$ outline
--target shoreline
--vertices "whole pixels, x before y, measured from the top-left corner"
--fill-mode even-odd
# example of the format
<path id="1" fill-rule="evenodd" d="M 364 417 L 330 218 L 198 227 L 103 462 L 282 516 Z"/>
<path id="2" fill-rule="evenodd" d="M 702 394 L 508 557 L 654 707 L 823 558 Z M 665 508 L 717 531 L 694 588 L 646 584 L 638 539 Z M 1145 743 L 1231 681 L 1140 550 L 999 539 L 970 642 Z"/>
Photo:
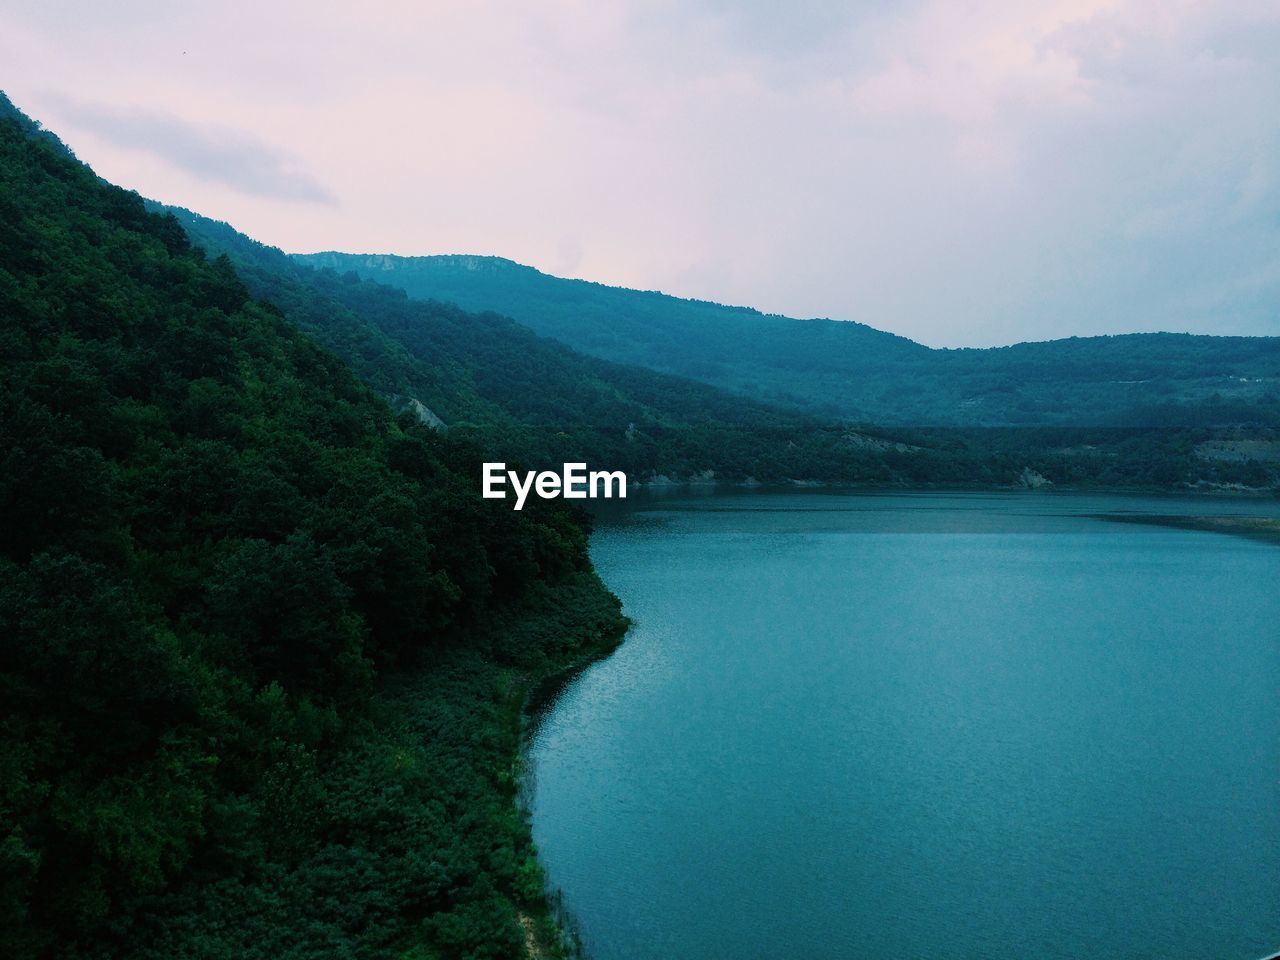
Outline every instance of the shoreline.
<path id="1" fill-rule="evenodd" d="M 1163 527 L 1202 532 L 1219 533 L 1258 541 L 1280 546 L 1280 518 L 1260 517 L 1150 515 L 1110 514 L 1096 514 L 1097 519 L 1111 522 Z"/>
<path id="2" fill-rule="evenodd" d="M 529 815 L 526 743 L 534 710 L 569 678 L 619 647 L 629 626 L 618 601 L 591 567 L 571 572 L 555 583 L 541 584 L 482 626 L 471 644 L 388 675 L 379 694 L 373 728 L 381 731 L 371 767 L 378 797 L 401 791 L 394 804 L 398 814 L 423 821 L 404 831 L 397 850 L 417 850 L 415 863 L 426 855 L 456 876 L 456 890 L 441 891 L 425 913 L 400 912 L 388 944 L 405 956 L 438 956 L 439 932 L 485 942 L 491 950 L 503 944 L 501 955 L 539 960 L 573 960 L 582 956 L 573 924 L 556 892 L 549 887 L 533 839 Z M 471 933 L 463 924 L 476 922 L 477 889 L 485 899 L 492 929 Z M 483 852 L 502 851 L 496 859 Z"/>
<path id="3" fill-rule="evenodd" d="M 530 756 L 533 738 L 543 718 L 552 708 L 568 685 L 590 667 L 608 658 L 621 647 L 630 631 L 632 622 L 623 616 L 624 624 L 616 635 L 589 649 L 580 651 L 566 663 L 524 683 L 518 714 L 518 744 L 513 763 L 513 774 L 516 784 L 514 802 L 517 812 L 526 825 L 534 859 L 543 870 L 544 888 L 543 918 L 557 930 L 558 944 L 548 945 L 532 934 L 532 917 L 526 946 L 529 960 L 549 960 L 554 956 L 582 959 L 584 955 L 575 920 L 565 905 L 561 890 L 551 887 L 532 837 L 532 800 L 536 785 L 536 775 Z M 548 947 L 557 952 L 548 954 Z"/>
<path id="4" fill-rule="evenodd" d="M 532 835 L 532 796 L 536 780 L 529 756 L 531 742 L 542 716 L 552 707 L 566 687 L 586 669 L 610 656 L 624 643 L 632 625 L 631 620 L 620 613 L 620 604 L 615 620 L 595 635 L 594 641 L 574 648 L 542 665 L 545 669 L 517 675 L 511 693 L 512 725 L 508 732 L 514 737 L 514 750 L 510 760 L 511 777 L 514 783 L 513 807 L 523 822 L 533 860 L 543 869 Z M 549 885 L 544 870 L 542 902 L 535 915 L 521 914 L 520 919 L 526 935 L 526 950 L 529 960 L 553 960 L 557 958 L 582 958 L 583 951 L 572 916 L 568 913 L 560 892 Z M 592 567 L 589 578 L 612 598 L 612 592 Z M 555 931 L 555 941 L 547 943 L 549 928 Z"/>
<path id="5" fill-rule="evenodd" d="M 731 491 L 747 491 L 770 492 L 844 490 L 872 493 L 953 492 L 988 492 L 1042 494 L 1077 494 L 1134 495 L 1255 500 L 1280 499 L 1280 487 L 1249 487 L 1188 485 L 1181 487 L 1127 485 L 1074 485 L 1050 483 L 1038 486 L 1015 484 L 966 483 L 912 484 L 861 483 L 853 481 L 797 479 L 763 482 L 750 480 L 734 481 L 699 479 L 682 480 L 662 478 L 630 481 L 636 489 L 648 492 L 661 492 L 683 490 L 702 492 Z"/>

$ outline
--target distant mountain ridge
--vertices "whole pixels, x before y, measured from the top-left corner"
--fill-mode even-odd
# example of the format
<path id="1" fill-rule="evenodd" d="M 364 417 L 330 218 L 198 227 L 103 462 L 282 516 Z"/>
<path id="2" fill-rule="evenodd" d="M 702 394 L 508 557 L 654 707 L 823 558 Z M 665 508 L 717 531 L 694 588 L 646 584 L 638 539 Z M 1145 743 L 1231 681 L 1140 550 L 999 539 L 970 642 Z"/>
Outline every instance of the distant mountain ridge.
<path id="1" fill-rule="evenodd" d="M 371 254 L 365 255 L 328 252 L 313 254 L 294 254 L 296 259 L 317 261 L 322 265 L 336 269 L 345 265 L 342 258 L 355 257 L 363 259 L 370 270 L 379 270 L 386 274 L 399 274 L 405 263 L 428 264 L 447 270 L 504 278 L 522 278 L 535 282 L 554 281 L 557 285 L 582 286 L 603 291 L 620 291 L 634 297 L 648 298 L 668 304 L 676 303 L 697 309 L 705 308 L 740 316 L 746 319 L 796 319 L 780 314 L 766 312 L 750 306 L 723 304 L 715 301 L 681 297 L 660 291 L 620 287 L 584 279 L 562 278 L 544 273 L 536 268 L 500 256 L 465 254 L 448 254 L 408 257 L 390 254 Z M 839 323 L 860 333 L 886 342 L 893 341 L 905 351 L 931 349 L 905 337 L 881 330 L 856 321 L 836 321 L 817 317 L 810 321 L 818 323 Z"/>
<path id="2" fill-rule="evenodd" d="M 854 321 L 800 320 L 754 310 L 556 277 L 500 257 L 457 255 L 406 257 L 384 254 L 294 254 L 296 260 L 400 287 L 413 297 L 451 302 L 470 310 L 498 312 L 584 352 L 606 359 L 684 376 L 770 402 L 788 404 L 827 415 L 885 424 L 971 426 L 1154 426 L 1280 422 L 1280 338 L 1153 333 L 1066 339 L 993 348 L 935 349 Z"/>
<path id="3" fill-rule="evenodd" d="M 302 263 L 221 223 L 180 208 L 151 205 L 174 216 L 194 242 L 212 257 L 227 255 L 252 294 L 276 305 L 302 330 L 341 357 L 398 412 L 410 411 L 418 421 L 479 445 L 496 459 L 503 457 L 541 468 L 582 461 L 623 470 L 635 478 L 758 480 L 812 479 L 851 482 L 936 482 L 938 469 L 955 471 L 945 479 L 960 483 L 989 468 L 952 454 L 941 465 L 930 457 L 906 455 L 891 442 L 800 411 L 775 408 L 703 383 L 634 365 L 624 366 L 584 354 L 493 312 L 469 313 L 450 303 L 416 301 L 399 288 Z M 1003 482 L 1012 482 L 1018 468 L 1011 462 L 1000 467 Z"/>
<path id="4" fill-rule="evenodd" d="M 227 255 L 252 294 L 278 306 L 291 321 L 344 359 L 397 410 L 477 444 L 494 455 L 542 467 L 583 460 L 621 468 L 634 478 L 734 481 L 820 480 L 879 485 L 1026 485 L 1029 477 L 1042 477 L 1055 484 L 1160 487 L 1231 483 L 1263 488 L 1274 484 L 1273 467 L 1250 459 L 1197 456 L 1196 445 L 1207 441 L 1274 440 L 1278 430 L 1224 430 L 1195 426 L 1171 430 L 1041 427 L 1034 429 L 917 429 L 842 423 L 818 409 L 788 409 L 659 370 L 592 357 L 492 310 L 469 312 L 450 302 L 412 298 L 401 288 L 293 257 L 242 235 L 230 226 L 178 208 L 154 206 L 174 215 L 193 241 L 211 256 Z M 815 320 L 812 325 L 741 308 L 718 308 L 740 325 L 782 339 L 793 323 L 829 338 L 855 326 Z M 537 272 L 506 260 L 462 258 L 455 265 L 464 270 L 541 277 Z M 866 339 L 929 358 L 929 348 L 863 327 Z M 716 306 L 681 300 L 693 310 Z M 660 306 L 673 298 L 648 294 Z"/>

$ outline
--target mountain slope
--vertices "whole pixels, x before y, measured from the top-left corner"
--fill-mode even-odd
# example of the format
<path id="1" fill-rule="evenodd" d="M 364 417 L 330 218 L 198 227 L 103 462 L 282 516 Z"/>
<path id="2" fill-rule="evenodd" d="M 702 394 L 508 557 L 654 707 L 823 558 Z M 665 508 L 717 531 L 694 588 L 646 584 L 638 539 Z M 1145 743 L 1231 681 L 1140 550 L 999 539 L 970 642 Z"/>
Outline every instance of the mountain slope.
<path id="1" fill-rule="evenodd" d="M 470 437 L 498 455 L 543 468 L 577 460 L 626 471 L 637 478 L 660 475 L 684 478 L 712 474 L 723 480 L 797 478 L 847 481 L 923 482 L 927 458 L 892 452 L 894 443 L 851 442 L 849 428 L 803 413 L 775 408 L 686 379 L 588 357 L 495 313 L 472 314 L 451 304 L 413 300 L 396 288 L 299 264 L 281 252 L 252 241 L 225 224 L 173 208 L 194 242 L 215 254 L 227 254 L 254 294 L 280 305 L 288 318 L 340 355 L 385 397 L 417 401 L 443 420 L 452 434 Z"/>
<path id="2" fill-rule="evenodd" d="M 615 643 L 626 623 L 586 558 L 586 518 L 540 500 L 519 513 L 479 496 L 479 452 L 461 440 L 399 421 L 383 400 L 267 303 L 255 301 L 226 258 L 210 261 L 172 218 L 148 213 L 139 197 L 104 183 L 0 98 L 0 716 L 0 952 L 7 958 L 270 958 L 523 956 L 529 929 L 559 954 L 528 832 L 513 803 L 520 710 L 527 686 Z"/>
<path id="3" fill-rule="evenodd" d="M 195 243 L 230 256 L 255 293 L 283 306 L 286 316 L 347 360 L 367 382 L 398 403 L 420 402 L 449 423 L 451 432 L 471 437 L 496 455 L 543 467 L 577 459 L 624 469 L 634 476 L 715 477 L 719 480 L 817 479 L 868 485 L 1006 486 L 1020 483 L 1028 469 L 1058 484 L 1159 488 L 1228 484 L 1268 487 L 1278 482 L 1273 464 L 1199 455 L 1208 441 L 1237 441 L 1240 430 L 1214 428 L 1210 417 L 1237 411 L 1229 402 L 1197 408 L 1205 419 L 1177 428 L 1046 427 L 850 429 L 827 418 L 763 404 L 678 377 L 587 357 L 495 313 L 469 314 L 454 305 L 406 297 L 404 291 L 327 268 L 315 269 L 240 235 L 230 226 L 174 209 Z M 1249 428 L 1248 436 L 1274 443 L 1274 432 Z"/>
<path id="4" fill-rule="evenodd" d="M 883 424 L 984 426 L 1037 425 L 1177 426 L 1215 422 L 1280 422 L 1280 339 L 1151 334 L 1082 338 L 989 349 L 934 350 L 857 323 L 790 319 L 751 310 L 553 277 L 500 258 L 463 256 L 404 257 L 326 252 L 295 257 L 301 262 L 354 273 L 405 289 L 411 296 L 455 302 L 470 310 L 495 310 L 592 355 L 685 376 L 764 399 L 858 420 Z"/>

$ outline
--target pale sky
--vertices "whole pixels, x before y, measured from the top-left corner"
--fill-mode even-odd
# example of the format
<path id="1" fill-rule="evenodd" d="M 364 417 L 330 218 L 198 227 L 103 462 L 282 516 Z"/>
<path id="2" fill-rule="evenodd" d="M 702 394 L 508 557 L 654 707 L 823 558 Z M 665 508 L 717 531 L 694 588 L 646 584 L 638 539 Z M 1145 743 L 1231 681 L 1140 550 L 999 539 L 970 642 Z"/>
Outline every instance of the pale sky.
<path id="1" fill-rule="evenodd" d="M 863 0 L 857 3 L 597 0 L 344 3 L 7 0 L 0 24 L 0 88 L 110 181 L 229 222 L 255 238 L 291 251 L 499 254 L 551 273 L 800 315 L 854 319 L 934 345 L 988 345 L 1030 339 L 1158 329 L 1227 334 L 1280 334 L 1280 2 L 1270 0 Z"/>

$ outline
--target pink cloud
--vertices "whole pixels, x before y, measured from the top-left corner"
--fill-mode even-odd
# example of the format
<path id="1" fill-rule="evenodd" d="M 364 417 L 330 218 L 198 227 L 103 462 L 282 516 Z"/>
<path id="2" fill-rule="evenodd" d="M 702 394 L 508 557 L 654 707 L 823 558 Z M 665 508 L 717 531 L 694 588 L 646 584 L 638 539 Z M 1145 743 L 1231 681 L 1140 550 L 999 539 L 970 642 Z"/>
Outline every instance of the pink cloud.
<path id="1" fill-rule="evenodd" d="M 563 0 L 534 6 L 488 2 L 194 6 L 136 2 L 78 9 L 19 1 L 0 25 L 0 50 L 14 102 L 51 126 L 108 179 L 230 221 L 260 239 L 291 249 L 493 253 L 588 278 L 802 314 L 854 318 L 935 343 L 977 343 L 1145 328 L 1277 333 L 1277 133 L 1266 119 L 1280 68 L 1280 18 L 1272 3 L 1133 0 L 991 0 L 973 5 L 911 0 L 865 12 L 818 0 L 798 5 Z"/>

